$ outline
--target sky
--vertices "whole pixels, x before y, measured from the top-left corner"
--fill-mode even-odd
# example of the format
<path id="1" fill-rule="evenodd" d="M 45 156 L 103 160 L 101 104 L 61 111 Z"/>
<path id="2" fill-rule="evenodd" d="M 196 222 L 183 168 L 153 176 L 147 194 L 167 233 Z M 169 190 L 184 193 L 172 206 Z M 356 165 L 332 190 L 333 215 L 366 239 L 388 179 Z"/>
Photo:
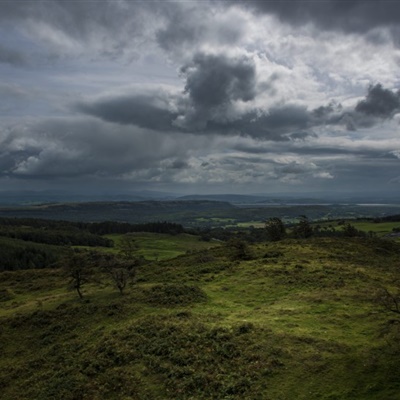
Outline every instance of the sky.
<path id="1" fill-rule="evenodd" d="M 186 194 L 215 193 L 343 193 L 400 194 L 400 2 L 396 0 L 322 0 L 228 1 L 208 0 L 186 1 L 80 0 L 0 0 L 0 191 L 29 190 L 64 190 L 83 193 L 152 190 Z"/>

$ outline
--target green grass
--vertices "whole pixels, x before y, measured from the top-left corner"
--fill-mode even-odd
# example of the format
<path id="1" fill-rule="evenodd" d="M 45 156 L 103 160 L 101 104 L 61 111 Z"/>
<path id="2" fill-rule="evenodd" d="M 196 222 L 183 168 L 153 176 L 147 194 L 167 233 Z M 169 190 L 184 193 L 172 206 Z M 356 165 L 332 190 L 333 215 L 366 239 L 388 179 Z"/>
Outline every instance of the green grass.
<path id="1" fill-rule="evenodd" d="M 362 222 L 358 222 L 358 221 L 352 224 L 359 230 L 361 230 L 367 232 L 375 232 L 378 236 L 382 236 L 388 233 L 392 233 L 393 228 L 400 228 L 400 222 L 387 222 L 375 223 L 368 221 Z"/>
<path id="2" fill-rule="evenodd" d="M 139 268 L 136 283 L 122 297 L 103 279 L 84 287 L 85 301 L 79 301 L 76 294 L 66 290 L 66 283 L 58 270 L 37 270 L 3 273 L 0 277 L 0 385 L 4 399 L 167 399 L 302 399 L 373 400 L 400 399 L 398 372 L 400 365 L 400 324 L 395 322 L 395 314 L 389 315 L 376 300 L 376 292 L 383 286 L 394 292 L 399 280 L 400 248 L 394 243 L 368 239 L 315 238 L 306 240 L 290 239 L 275 243 L 262 243 L 250 247 L 251 260 L 235 260 L 227 247 L 221 246 L 152 262 Z M 169 238 L 169 246 L 177 246 L 180 239 L 182 251 L 192 238 L 180 236 Z M 156 241 L 154 237 L 140 234 L 140 248 L 145 249 L 146 240 Z M 154 251 L 149 242 L 148 252 Z"/>
<path id="3" fill-rule="evenodd" d="M 138 256 L 142 256 L 148 260 L 162 260 L 174 258 L 185 253 L 190 252 L 209 249 L 220 245 L 220 243 L 215 241 L 206 242 L 200 240 L 199 236 L 185 234 L 173 235 L 141 232 L 129 234 L 129 237 L 133 238 L 137 247 L 135 254 Z M 117 254 L 120 250 L 120 246 L 121 238 L 125 235 L 115 234 L 106 235 L 104 236 L 114 241 L 114 247 L 109 248 L 101 247 L 73 246 L 76 248 L 100 251 Z"/>

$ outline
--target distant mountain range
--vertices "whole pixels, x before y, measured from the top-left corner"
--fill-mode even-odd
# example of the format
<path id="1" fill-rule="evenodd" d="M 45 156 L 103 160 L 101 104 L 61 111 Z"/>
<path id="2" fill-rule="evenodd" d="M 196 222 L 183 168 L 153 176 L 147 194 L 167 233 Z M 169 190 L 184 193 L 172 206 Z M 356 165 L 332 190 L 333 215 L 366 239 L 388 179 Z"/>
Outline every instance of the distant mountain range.
<path id="1" fill-rule="evenodd" d="M 400 195 L 396 196 L 387 196 L 366 194 L 316 193 L 311 193 L 307 194 L 301 193 L 296 194 L 290 193 L 252 194 L 195 194 L 183 195 L 171 192 L 149 191 L 135 191 L 122 193 L 114 192 L 95 193 L 91 194 L 72 193 L 67 191 L 0 191 L 0 205 L 33 205 L 49 203 L 60 203 L 107 202 L 119 202 L 124 201 L 128 202 L 159 201 L 169 201 L 173 200 L 182 201 L 218 201 L 227 202 L 236 205 L 298 205 L 310 204 L 311 205 L 341 203 L 355 204 L 360 203 L 400 203 Z"/>

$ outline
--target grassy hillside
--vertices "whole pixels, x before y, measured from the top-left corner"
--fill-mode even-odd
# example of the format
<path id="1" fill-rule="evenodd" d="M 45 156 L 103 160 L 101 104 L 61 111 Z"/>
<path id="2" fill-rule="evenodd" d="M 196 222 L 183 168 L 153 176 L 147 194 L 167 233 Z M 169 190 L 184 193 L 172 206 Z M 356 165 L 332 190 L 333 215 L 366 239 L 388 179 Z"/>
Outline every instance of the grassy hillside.
<path id="1" fill-rule="evenodd" d="M 262 243 L 249 248 L 244 259 L 238 259 L 235 248 L 223 246 L 141 266 L 137 272 L 136 281 L 122 297 L 102 276 L 83 288 L 84 300 L 80 302 L 75 292 L 66 291 L 67 282 L 59 270 L 32 270 L 1 273 L 0 279 L 0 386 L 3 399 L 245 399 L 322 399 L 375 400 L 400 399 L 400 382 L 398 375 L 400 364 L 400 325 L 396 314 L 385 309 L 382 302 L 383 287 L 395 294 L 399 285 L 400 247 L 394 243 L 369 239 L 314 238 L 305 240 L 290 239 L 275 243 Z"/>

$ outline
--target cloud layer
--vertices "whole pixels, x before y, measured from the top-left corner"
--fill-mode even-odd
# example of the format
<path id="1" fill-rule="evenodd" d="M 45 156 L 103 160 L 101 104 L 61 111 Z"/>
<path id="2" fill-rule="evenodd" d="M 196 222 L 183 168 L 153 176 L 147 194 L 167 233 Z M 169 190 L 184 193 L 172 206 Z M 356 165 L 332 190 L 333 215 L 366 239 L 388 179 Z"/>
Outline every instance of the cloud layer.
<path id="1" fill-rule="evenodd" d="M 168 189 L 242 192 L 331 190 L 346 191 L 376 185 L 381 191 L 394 192 L 398 184 L 400 100 L 399 7 L 396 2 L 323 0 L 316 2 L 297 0 L 286 2 L 228 1 L 177 2 L 83 1 L 49 0 L 37 2 L 3 1 L 0 19 L 0 69 L 2 76 L 0 114 L 0 183 L 6 188 L 22 182 L 47 187 L 101 182 L 105 185 L 157 185 Z"/>

